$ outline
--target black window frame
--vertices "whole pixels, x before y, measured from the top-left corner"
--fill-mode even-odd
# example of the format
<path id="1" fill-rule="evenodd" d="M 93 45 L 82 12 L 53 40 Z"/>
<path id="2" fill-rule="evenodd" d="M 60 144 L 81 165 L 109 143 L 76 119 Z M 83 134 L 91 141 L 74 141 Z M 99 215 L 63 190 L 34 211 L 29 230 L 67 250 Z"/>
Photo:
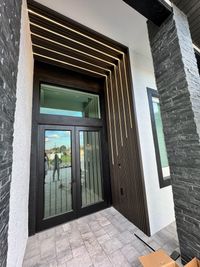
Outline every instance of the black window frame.
<path id="1" fill-rule="evenodd" d="M 157 133 L 156 128 L 155 115 L 154 117 L 153 103 L 152 99 L 154 98 L 158 98 L 159 100 L 159 95 L 157 90 L 151 88 L 147 88 L 148 99 L 149 103 L 150 114 L 151 120 L 152 129 L 154 142 L 155 152 L 156 156 L 157 166 L 159 181 L 160 188 L 163 188 L 168 186 L 171 185 L 171 176 L 166 177 L 164 180 L 163 175 L 161 161 L 160 153 L 159 148 Z"/>

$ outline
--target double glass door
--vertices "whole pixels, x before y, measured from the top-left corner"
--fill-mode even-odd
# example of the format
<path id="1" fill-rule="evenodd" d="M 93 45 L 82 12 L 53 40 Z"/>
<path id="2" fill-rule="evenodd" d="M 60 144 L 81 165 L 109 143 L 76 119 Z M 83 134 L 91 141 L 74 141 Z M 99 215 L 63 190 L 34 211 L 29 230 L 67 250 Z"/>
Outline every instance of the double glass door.
<path id="1" fill-rule="evenodd" d="M 39 191 L 38 208 L 38 228 L 43 229 L 69 220 L 91 212 L 102 207 L 106 206 L 104 194 L 104 174 L 102 162 L 102 132 L 100 127 L 53 126 L 41 125 L 39 129 L 39 177 L 38 187 Z"/>

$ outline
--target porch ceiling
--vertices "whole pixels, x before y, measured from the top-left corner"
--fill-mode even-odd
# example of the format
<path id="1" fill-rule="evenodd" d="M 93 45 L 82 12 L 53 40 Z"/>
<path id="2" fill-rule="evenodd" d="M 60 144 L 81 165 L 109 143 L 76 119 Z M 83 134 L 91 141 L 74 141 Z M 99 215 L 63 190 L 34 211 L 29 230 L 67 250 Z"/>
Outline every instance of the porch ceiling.
<path id="1" fill-rule="evenodd" d="M 193 42 L 196 46 L 200 48 L 200 1 L 198 0 L 189 0 L 191 1 L 185 0 L 173 0 L 173 3 L 185 13 L 188 17 L 191 33 L 193 41 Z"/>
<path id="2" fill-rule="evenodd" d="M 200 22 L 200 1 L 198 0 L 159 0 L 122 0 L 128 4 L 148 19 L 150 20 L 157 25 L 160 26 L 171 13 L 172 11 L 170 7 L 167 2 L 172 2 L 188 16 L 189 23 L 193 42 L 200 50 L 200 26 L 199 28 Z"/>

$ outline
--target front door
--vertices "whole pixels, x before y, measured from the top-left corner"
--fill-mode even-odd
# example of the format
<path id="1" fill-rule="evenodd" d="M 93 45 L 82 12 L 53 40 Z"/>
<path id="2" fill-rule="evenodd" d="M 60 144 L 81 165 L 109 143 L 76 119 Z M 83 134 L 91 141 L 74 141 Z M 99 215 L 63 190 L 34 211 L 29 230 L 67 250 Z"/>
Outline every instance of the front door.
<path id="1" fill-rule="evenodd" d="M 31 164 L 30 209 L 32 212 L 29 217 L 30 231 L 31 234 L 68 221 L 104 208 L 109 206 L 111 202 L 109 168 L 108 145 L 107 136 L 104 97 L 104 82 L 100 79 L 91 78 L 81 74 L 40 63 L 35 64 L 33 115 L 32 149 Z"/>
<path id="2" fill-rule="evenodd" d="M 49 125 L 41 125 L 39 128 L 39 171 L 38 175 L 39 179 L 38 184 L 39 193 L 38 210 L 38 230 L 46 228 L 69 220 L 102 208 L 106 206 L 104 179 L 104 171 L 102 163 L 102 130 L 98 127 L 55 126 Z"/>

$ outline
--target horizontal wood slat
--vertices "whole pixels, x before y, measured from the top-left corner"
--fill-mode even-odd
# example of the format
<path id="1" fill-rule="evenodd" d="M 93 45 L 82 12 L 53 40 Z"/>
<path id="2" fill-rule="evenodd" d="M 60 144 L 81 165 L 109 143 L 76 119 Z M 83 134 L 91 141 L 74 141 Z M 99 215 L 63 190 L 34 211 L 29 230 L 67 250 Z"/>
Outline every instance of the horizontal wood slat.
<path id="1" fill-rule="evenodd" d="M 112 48 L 114 50 L 118 50 L 123 52 L 127 52 L 127 47 L 122 45 L 122 44 L 115 42 L 109 38 L 107 37 L 105 40 L 105 36 L 95 31 L 90 29 L 75 21 L 69 18 L 67 18 L 63 15 L 42 5 L 31 0 L 28 0 L 28 8 L 33 11 L 45 16 L 72 29 L 82 34 L 87 35 L 89 39 L 90 38 L 95 39 L 97 43 L 98 42 L 104 43 L 104 47 L 108 46 Z"/>

